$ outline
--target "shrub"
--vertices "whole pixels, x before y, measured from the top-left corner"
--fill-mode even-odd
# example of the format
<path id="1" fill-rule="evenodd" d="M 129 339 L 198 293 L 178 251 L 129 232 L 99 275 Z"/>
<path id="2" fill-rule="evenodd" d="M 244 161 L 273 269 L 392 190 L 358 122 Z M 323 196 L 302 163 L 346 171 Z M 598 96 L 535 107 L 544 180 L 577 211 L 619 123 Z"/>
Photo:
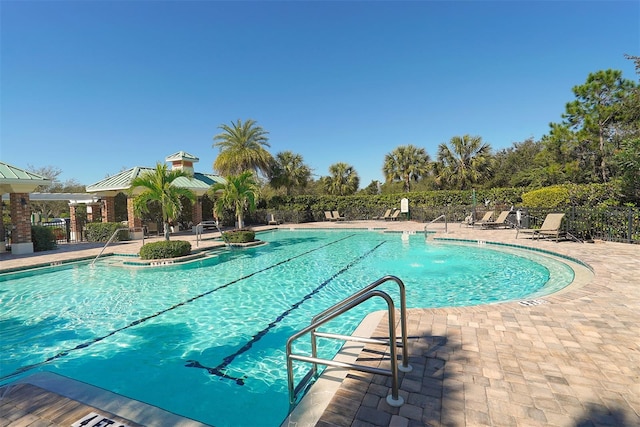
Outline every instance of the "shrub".
<path id="1" fill-rule="evenodd" d="M 229 231 L 223 233 L 223 236 L 226 241 L 230 243 L 246 243 L 251 242 L 255 240 L 255 232 L 252 230 L 240 229 L 238 230 Z"/>
<path id="2" fill-rule="evenodd" d="M 552 186 L 524 193 L 522 196 L 523 205 L 532 208 L 554 208 L 565 207 L 570 204 L 569 192 L 567 188 L 563 186 Z"/>
<path id="3" fill-rule="evenodd" d="M 118 228 L 125 228 L 126 226 L 119 222 L 111 223 L 97 223 L 90 223 L 86 224 L 86 239 L 90 242 L 107 242 Z M 123 230 L 117 234 L 113 241 L 124 241 L 129 240 L 129 235 L 128 230 Z"/>
<path id="4" fill-rule="evenodd" d="M 31 226 L 31 232 L 32 240 L 35 252 L 49 250 L 56 248 L 56 238 L 51 228 L 42 226 Z"/>
<path id="5" fill-rule="evenodd" d="M 145 260 L 150 259 L 158 259 L 171 258 L 189 255 L 191 251 L 191 246 L 190 242 L 177 240 L 175 241 L 161 241 L 144 244 L 140 250 L 140 258 Z"/>

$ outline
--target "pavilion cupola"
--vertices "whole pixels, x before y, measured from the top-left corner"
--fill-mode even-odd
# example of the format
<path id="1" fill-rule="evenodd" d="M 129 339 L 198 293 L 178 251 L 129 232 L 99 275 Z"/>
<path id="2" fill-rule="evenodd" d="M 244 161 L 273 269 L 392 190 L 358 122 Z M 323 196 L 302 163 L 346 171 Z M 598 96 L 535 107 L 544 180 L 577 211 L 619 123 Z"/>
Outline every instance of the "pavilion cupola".
<path id="1" fill-rule="evenodd" d="M 170 162 L 172 166 L 172 170 L 183 170 L 189 173 L 194 174 L 194 164 L 198 162 L 199 158 L 189 153 L 182 151 L 180 151 L 169 156 L 165 160 L 166 162 Z"/>

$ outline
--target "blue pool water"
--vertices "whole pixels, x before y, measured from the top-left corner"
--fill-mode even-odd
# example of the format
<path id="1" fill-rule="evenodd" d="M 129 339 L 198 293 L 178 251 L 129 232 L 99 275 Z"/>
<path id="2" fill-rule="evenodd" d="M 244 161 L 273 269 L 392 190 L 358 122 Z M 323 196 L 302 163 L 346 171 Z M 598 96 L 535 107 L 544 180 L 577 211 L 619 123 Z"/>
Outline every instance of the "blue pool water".
<path id="1" fill-rule="evenodd" d="M 102 260 L 92 267 L 84 263 L 0 276 L 0 331 L 0 385 L 39 371 L 50 371 L 100 387 L 215 426 L 238 425 L 238 414 L 242 414 L 246 426 L 278 426 L 289 412 L 284 344 L 289 336 L 308 324 L 312 316 L 386 274 L 396 275 L 406 283 L 408 307 L 464 306 L 519 299 L 544 293 L 545 286 L 563 287 L 573 279 L 572 270 L 566 265 L 526 252 L 518 254 L 484 246 L 426 243 L 423 234 L 412 235 L 366 231 L 278 231 L 260 233 L 258 237 L 270 244 L 250 249 L 226 251 L 193 263 L 153 268 L 127 268 L 110 265 L 114 258 Z M 384 308 L 383 303 L 372 300 L 332 324 L 331 331 L 350 334 L 367 313 Z M 325 342 L 320 357 L 332 357 L 339 349 L 340 342 Z M 382 287 L 397 300 L 397 287 L 392 283 Z M 296 366 L 299 374 L 309 366 Z M 301 351 L 307 344 L 300 339 Z"/>

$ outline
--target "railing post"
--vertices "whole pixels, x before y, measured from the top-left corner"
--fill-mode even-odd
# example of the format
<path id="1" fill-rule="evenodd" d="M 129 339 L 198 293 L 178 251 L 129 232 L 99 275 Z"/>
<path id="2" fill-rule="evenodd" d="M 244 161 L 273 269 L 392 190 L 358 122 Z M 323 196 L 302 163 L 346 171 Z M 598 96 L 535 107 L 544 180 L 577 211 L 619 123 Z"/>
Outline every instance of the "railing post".
<path id="1" fill-rule="evenodd" d="M 633 243 L 633 211 L 631 207 L 629 207 L 628 210 L 628 239 L 629 243 Z"/>

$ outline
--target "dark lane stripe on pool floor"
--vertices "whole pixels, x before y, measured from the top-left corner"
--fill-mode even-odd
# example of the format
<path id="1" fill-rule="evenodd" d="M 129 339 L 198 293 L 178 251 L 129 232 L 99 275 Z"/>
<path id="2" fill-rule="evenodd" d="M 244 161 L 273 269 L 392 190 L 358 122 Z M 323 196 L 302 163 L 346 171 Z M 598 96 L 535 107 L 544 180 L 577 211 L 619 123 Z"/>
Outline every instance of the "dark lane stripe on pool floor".
<path id="1" fill-rule="evenodd" d="M 386 242 L 384 240 L 365 253 L 350 262 L 344 267 L 327 279 L 281 314 L 265 328 L 252 337 L 248 342 L 234 353 L 224 358 L 222 363 L 215 367 L 207 367 L 195 360 L 188 360 L 185 366 L 199 368 L 207 370 L 210 374 L 233 380 L 239 385 L 244 385 L 244 381 L 247 377 L 238 378 L 230 376 L 223 371 L 234 359 L 247 351 L 258 341 L 280 322 L 306 301 L 313 297 L 323 288 L 331 282 L 337 277 L 347 271 L 352 267 L 370 255 Z"/>
<path id="2" fill-rule="evenodd" d="M 143 323 L 175 309 L 188 304 L 212 293 L 230 286 L 253 276 L 314 252 L 355 236 L 354 233 L 349 235 L 304 252 L 254 272 L 229 282 L 218 287 L 162 310 L 153 314 L 137 320 L 121 328 L 115 330 L 103 336 L 97 337 L 92 340 L 82 343 L 71 349 L 63 351 L 40 362 L 18 368 L 13 372 L 7 375 L 0 376 L 0 382 L 12 377 L 66 356 L 72 352 L 83 349 L 125 330 Z"/>

